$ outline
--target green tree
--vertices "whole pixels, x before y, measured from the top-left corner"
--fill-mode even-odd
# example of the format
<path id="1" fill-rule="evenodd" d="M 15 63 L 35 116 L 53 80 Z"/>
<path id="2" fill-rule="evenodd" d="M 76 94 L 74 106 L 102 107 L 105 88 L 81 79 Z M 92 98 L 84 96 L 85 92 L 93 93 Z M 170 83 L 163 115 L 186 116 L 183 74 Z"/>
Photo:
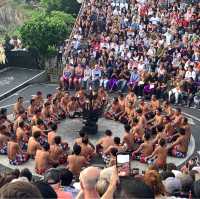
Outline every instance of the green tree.
<path id="1" fill-rule="evenodd" d="M 80 4 L 75 0 L 41 0 L 42 5 L 46 8 L 47 12 L 50 12 L 54 10 L 60 11 L 64 11 L 65 12 L 74 15 L 72 16 L 76 16 L 78 13 L 80 8 Z"/>
<path id="2" fill-rule="evenodd" d="M 43 65 L 46 59 L 55 55 L 56 53 L 56 46 L 60 45 L 69 35 L 72 29 L 74 23 L 74 19 L 71 15 L 58 11 L 54 11 L 47 15 L 47 14 L 43 13 L 33 17 L 32 19 L 26 22 L 25 23 L 20 29 L 20 34 L 24 45 L 30 49 L 32 49 L 39 54 L 39 55 Z"/>

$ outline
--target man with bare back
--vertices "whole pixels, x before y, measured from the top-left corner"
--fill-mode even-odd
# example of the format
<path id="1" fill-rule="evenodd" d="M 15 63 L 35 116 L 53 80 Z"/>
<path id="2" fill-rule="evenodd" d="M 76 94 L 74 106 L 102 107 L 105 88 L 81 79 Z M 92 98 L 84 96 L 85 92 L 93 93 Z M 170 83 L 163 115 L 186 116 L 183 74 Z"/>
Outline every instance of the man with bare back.
<path id="1" fill-rule="evenodd" d="M 60 136 L 55 136 L 54 141 L 54 143 L 50 145 L 50 155 L 51 159 L 52 159 L 59 164 L 63 164 L 66 163 L 68 154 L 67 148 L 64 148 L 62 144 L 62 141 Z"/>
<path id="2" fill-rule="evenodd" d="M 36 173 L 40 174 L 41 175 L 55 164 L 56 164 L 56 161 L 55 161 L 50 158 L 50 154 L 49 151 L 50 147 L 48 143 L 44 145 L 42 149 L 38 149 L 36 152 L 35 159 L 35 169 Z"/>
<path id="3" fill-rule="evenodd" d="M 138 160 L 143 163 L 147 162 L 146 161 L 146 159 L 145 158 L 152 154 L 153 150 L 153 144 L 151 140 L 150 142 L 150 135 L 149 133 L 145 133 L 144 136 L 144 143 L 141 144 L 137 150 L 132 153 L 132 159 L 137 160 Z"/>
<path id="4" fill-rule="evenodd" d="M 110 130 L 106 130 L 105 132 L 105 136 L 98 141 L 96 147 L 99 148 L 97 147 L 101 146 L 103 150 L 103 152 L 107 150 L 109 146 L 114 145 L 114 141 L 112 136 L 112 132 Z"/>
<path id="5" fill-rule="evenodd" d="M 29 138 L 27 151 L 30 156 L 30 157 L 34 159 L 36 154 L 36 151 L 40 149 L 42 149 L 42 147 L 39 142 L 39 140 L 41 133 L 40 131 L 35 131 L 31 137 Z"/>
<path id="6" fill-rule="evenodd" d="M 11 139 L 7 136 L 6 132 L 6 128 L 7 130 L 6 126 L 2 125 L 1 127 L 0 125 L 0 154 L 2 155 L 6 155 L 7 153 L 7 147 L 8 141 Z"/>
<path id="7" fill-rule="evenodd" d="M 53 123 L 51 125 L 51 130 L 48 134 L 48 141 L 49 145 L 55 144 L 54 143 L 54 138 L 56 137 L 57 133 L 56 134 L 57 128 L 57 124 Z"/>
<path id="8" fill-rule="evenodd" d="M 29 157 L 27 153 L 22 152 L 22 149 L 21 151 L 19 144 L 14 140 L 16 139 L 12 138 L 11 139 L 8 143 L 8 155 L 9 163 L 12 165 L 20 165 L 28 161 Z"/>
<path id="9" fill-rule="evenodd" d="M 148 162 L 152 162 L 150 159 L 154 160 L 153 161 L 153 163 L 155 166 L 162 169 L 166 164 L 167 157 L 168 151 L 166 146 L 166 142 L 165 139 L 162 138 L 161 140 L 160 138 L 159 145 L 150 156 L 146 157 L 146 161 Z"/>
<path id="10" fill-rule="evenodd" d="M 28 135 L 25 130 L 25 126 L 24 121 L 20 121 L 22 122 L 19 122 L 19 125 L 16 130 L 16 135 L 17 143 L 21 146 L 19 147 L 23 150 L 26 150 L 27 148 L 28 139 Z"/>
<path id="11" fill-rule="evenodd" d="M 68 156 L 67 162 L 68 162 L 67 168 L 71 171 L 74 175 L 79 176 L 80 172 L 83 167 L 87 165 L 87 161 L 85 157 L 79 154 L 81 154 L 81 146 L 80 146 L 76 144 L 75 144 L 73 148 L 73 154 Z"/>
<path id="12" fill-rule="evenodd" d="M 130 126 L 126 124 L 124 127 L 125 131 L 124 133 L 123 140 L 122 144 L 126 146 L 124 147 L 128 148 L 126 149 L 132 151 L 133 149 L 134 141 L 134 137 L 132 133 L 129 131 L 131 131 L 131 127 Z"/>
<path id="13" fill-rule="evenodd" d="M 178 137 L 174 143 L 173 142 L 169 148 L 169 154 L 175 157 L 180 158 L 185 158 L 187 154 L 188 148 L 188 136 L 186 134 L 186 130 L 184 128 L 180 128 L 179 131 L 180 136 Z"/>
<path id="14" fill-rule="evenodd" d="M 181 128 L 181 122 L 183 117 L 181 111 L 181 109 L 180 108 L 176 108 L 175 112 L 171 119 L 172 119 L 173 122 L 172 123 L 175 128 Z"/>
<path id="15" fill-rule="evenodd" d="M 82 138 L 82 143 L 80 144 L 81 148 L 81 155 L 85 157 L 88 161 L 94 156 L 94 147 L 93 149 L 89 143 L 89 140 L 87 136 L 86 136 Z"/>

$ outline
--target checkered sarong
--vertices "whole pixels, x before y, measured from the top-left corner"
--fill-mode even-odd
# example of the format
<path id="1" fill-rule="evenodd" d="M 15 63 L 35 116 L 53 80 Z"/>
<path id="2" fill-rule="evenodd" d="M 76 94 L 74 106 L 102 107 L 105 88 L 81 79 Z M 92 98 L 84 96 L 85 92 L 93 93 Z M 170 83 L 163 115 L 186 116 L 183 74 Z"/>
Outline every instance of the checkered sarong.
<path id="1" fill-rule="evenodd" d="M 27 162 L 28 158 L 28 154 L 17 154 L 14 160 L 9 160 L 9 163 L 12 165 L 20 165 L 26 162 Z"/>
<path id="2" fill-rule="evenodd" d="M 7 155 L 7 145 L 6 144 L 4 145 L 3 146 L 0 150 L 0 154 L 3 155 Z"/>
<path id="3" fill-rule="evenodd" d="M 110 156 L 108 155 L 103 154 L 102 156 L 103 160 L 106 164 L 107 166 L 109 164 L 110 160 Z"/>
<path id="4" fill-rule="evenodd" d="M 48 142 L 46 137 L 44 136 L 40 136 L 39 141 L 40 145 L 43 146 L 47 144 Z"/>

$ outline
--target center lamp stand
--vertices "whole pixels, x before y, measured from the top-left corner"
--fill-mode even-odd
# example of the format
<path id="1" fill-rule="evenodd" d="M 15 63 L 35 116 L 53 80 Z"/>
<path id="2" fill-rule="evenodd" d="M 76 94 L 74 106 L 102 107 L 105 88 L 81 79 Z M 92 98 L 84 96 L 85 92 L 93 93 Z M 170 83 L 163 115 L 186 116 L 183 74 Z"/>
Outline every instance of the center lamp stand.
<path id="1" fill-rule="evenodd" d="M 97 92 L 95 91 L 90 87 L 88 93 L 86 93 L 86 101 L 85 106 L 83 110 L 83 124 L 82 131 L 83 131 L 89 134 L 96 134 L 98 131 L 98 120 L 100 116 L 100 110 L 94 106 L 95 101 L 97 98 Z"/>

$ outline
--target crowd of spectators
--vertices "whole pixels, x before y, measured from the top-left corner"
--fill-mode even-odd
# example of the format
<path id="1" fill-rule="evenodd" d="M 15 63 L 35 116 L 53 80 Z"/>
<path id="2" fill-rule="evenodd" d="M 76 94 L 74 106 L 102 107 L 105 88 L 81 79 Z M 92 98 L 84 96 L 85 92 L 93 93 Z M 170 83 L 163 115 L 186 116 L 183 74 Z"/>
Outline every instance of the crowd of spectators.
<path id="1" fill-rule="evenodd" d="M 200 165 L 198 157 L 193 157 L 180 168 L 171 163 L 167 163 L 167 155 L 179 158 L 186 158 L 191 135 L 191 128 L 187 119 L 182 115 L 180 107 L 173 110 L 170 102 L 199 106 L 200 100 L 199 85 L 200 81 L 199 26 L 199 3 L 188 4 L 181 1 L 154 1 L 150 0 L 126 1 L 121 2 L 106 0 L 84 1 L 84 8 L 76 23 L 75 33 L 65 55 L 67 63 L 60 78 L 60 88 L 53 94 L 48 94 L 45 99 L 41 92 L 32 97 L 28 107 L 24 106 L 23 98 L 19 97 L 13 108 L 14 121 L 9 120 L 5 109 L 1 109 L 0 118 L 0 153 L 6 155 L 11 165 L 22 165 L 30 159 L 34 160 L 35 172 L 45 178 L 38 180 L 32 179 L 32 173 L 27 169 L 20 171 L 16 170 L 8 174 L 1 174 L 0 179 L 0 198 L 82 198 L 87 199 L 100 198 L 104 199 L 121 198 L 200 198 Z M 73 144 L 62 139 L 57 133 L 58 124 L 62 119 L 69 118 L 82 117 L 84 109 L 88 104 L 87 89 L 93 95 L 92 106 L 108 119 L 118 121 L 124 124 L 124 132 L 123 137 L 114 136 L 110 130 L 105 130 L 105 136 L 100 138 L 96 143 L 91 143 L 86 131 L 82 131 Z M 149 165 L 146 171 L 139 169 L 139 173 L 132 168 L 129 176 L 118 177 L 117 158 L 117 153 L 128 152 L 132 159 Z M 92 166 L 92 160 L 97 157 L 103 161 L 103 169 Z M 112 100 L 109 99 L 108 92 L 120 91 L 119 95 Z M 72 88 L 76 90 L 75 95 L 65 90 Z M 128 89 L 128 94 L 122 93 Z M 145 98 L 151 100 L 146 102 Z"/>
<path id="2" fill-rule="evenodd" d="M 199 107 L 199 98 L 200 67 L 199 62 L 200 60 L 199 47 L 200 42 L 199 37 L 199 3 L 196 2 L 192 4 L 181 1 L 136 1 L 132 0 L 124 1 L 102 1 L 86 1 L 82 14 L 78 19 L 70 43 L 67 47 L 66 52 L 67 64 L 60 81 L 62 86 L 66 88 L 78 87 L 81 83 L 84 87 L 91 85 L 95 87 L 102 86 L 111 91 L 118 91 L 122 92 L 129 88 L 135 91 L 138 96 L 148 97 L 153 94 L 160 98 L 166 99 L 177 104 L 180 103 L 189 106 L 194 105 Z"/>

